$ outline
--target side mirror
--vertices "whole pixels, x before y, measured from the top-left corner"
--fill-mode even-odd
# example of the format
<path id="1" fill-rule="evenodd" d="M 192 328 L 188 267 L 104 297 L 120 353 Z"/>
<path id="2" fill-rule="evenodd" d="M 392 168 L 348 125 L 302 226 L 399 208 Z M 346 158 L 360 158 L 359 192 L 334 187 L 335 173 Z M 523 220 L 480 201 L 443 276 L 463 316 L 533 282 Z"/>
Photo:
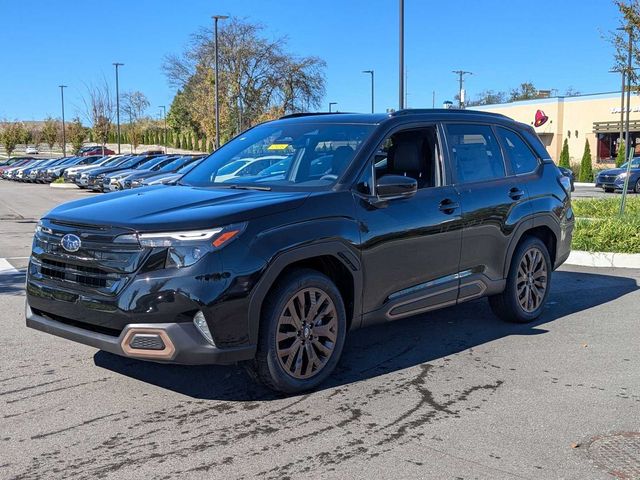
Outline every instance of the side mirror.
<path id="1" fill-rule="evenodd" d="M 397 175 L 384 175 L 377 180 L 376 187 L 376 193 L 379 200 L 384 201 L 402 198 L 408 198 L 414 195 L 417 191 L 417 182 L 414 178 Z"/>

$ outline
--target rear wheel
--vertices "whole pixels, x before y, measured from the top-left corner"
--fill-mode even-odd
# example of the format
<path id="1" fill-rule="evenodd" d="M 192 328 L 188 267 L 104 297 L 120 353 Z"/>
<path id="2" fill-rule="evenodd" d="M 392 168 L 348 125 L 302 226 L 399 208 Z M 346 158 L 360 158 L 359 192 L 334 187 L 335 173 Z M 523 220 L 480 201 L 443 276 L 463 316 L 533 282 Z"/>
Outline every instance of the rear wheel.
<path id="1" fill-rule="evenodd" d="M 258 348 L 254 365 L 255 372 L 259 380 L 271 389 L 288 393 L 292 393 L 312 389 L 326 379 L 335 368 L 342 352 L 346 331 L 346 315 L 343 301 L 337 288 L 329 278 L 314 270 L 302 269 L 293 272 L 282 279 L 270 294 L 265 304 L 262 315 Z"/>
<path id="2" fill-rule="evenodd" d="M 539 239 L 535 237 L 527 237 L 517 247 L 512 259 L 505 289 L 501 294 L 489 297 L 490 306 L 495 314 L 504 320 L 519 323 L 526 323 L 534 320 L 540 316 L 546 303 L 549 291 L 552 267 L 549 254 L 546 245 Z"/>

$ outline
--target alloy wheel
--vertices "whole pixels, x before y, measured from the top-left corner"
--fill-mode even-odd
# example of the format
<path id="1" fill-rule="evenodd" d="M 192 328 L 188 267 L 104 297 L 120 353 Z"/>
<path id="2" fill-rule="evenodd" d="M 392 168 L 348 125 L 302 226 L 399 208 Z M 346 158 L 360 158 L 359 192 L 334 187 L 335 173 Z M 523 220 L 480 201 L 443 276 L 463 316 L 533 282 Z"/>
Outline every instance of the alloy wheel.
<path id="1" fill-rule="evenodd" d="M 330 296 L 320 288 L 304 288 L 291 297 L 285 306 L 279 318 L 276 333 L 276 353 L 281 366 L 288 374 L 297 379 L 308 379 L 320 372 L 332 356 L 337 338 L 338 321 L 336 308 Z"/>
<path id="2" fill-rule="evenodd" d="M 526 251 L 522 258 L 518 269 L 517 282 L 516 286 L 517 290 L 518 301 L 521 307 L 525 312 L 529 313 L 533 312 L 539 308 L 545 297 L 547 286 L 547 267 L 544 255 L 538 248 L 534 247 Z"/>

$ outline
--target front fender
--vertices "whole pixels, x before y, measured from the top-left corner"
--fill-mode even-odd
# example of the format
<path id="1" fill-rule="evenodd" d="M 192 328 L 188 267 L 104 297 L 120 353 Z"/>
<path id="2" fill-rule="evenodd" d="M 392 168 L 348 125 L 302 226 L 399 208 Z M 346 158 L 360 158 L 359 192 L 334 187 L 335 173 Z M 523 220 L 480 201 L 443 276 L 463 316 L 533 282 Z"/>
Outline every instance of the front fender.
<path id="1" fill-rule="evenodd" d="M 294 225 L 289 225 L 276 231 L 266 232 L 262 238 L 256 239 L 263 249 L 269 250 L 278 244 L 288 246 L 271 250 L 278 252 L 270 257 L 266 267 L 250 296 L 248 314 L 248 325 L 249 341 L 253 344 L 257 343 L 262 305 L 270 289 L 284 270 L 291 264 L 316 257 L 325 256 L 330 256 L 338 261 L 348 269 L 353 277 L 354 291 L 352 328 L 359 327 L 361 322 L 361 313 L 362 271 L 359 252 L 356 247 L 356 241 L 359 236 L 355 222 L 344 218 L 315 220 L 312 225 L 306 222 Z M 343 235 L 336 235 L 340 230 Z"/>

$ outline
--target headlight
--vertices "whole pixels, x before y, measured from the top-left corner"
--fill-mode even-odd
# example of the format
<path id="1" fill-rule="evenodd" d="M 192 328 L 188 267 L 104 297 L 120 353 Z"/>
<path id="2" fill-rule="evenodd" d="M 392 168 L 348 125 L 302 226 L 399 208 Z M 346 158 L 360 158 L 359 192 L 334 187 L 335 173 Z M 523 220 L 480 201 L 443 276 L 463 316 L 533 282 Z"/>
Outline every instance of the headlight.
<path id="1" fill-rule="evenodd" d="M 616 177 L 619 179 L 623 179 L 627 177 L 627 172 L 624 172 L 620 174 Z"/>
<path id="2" fill-rule="evenodd" d="M 192 265 L 202 258 L 206 253 L 220 249 L 238 237 L 246 229 L 247 223 L 243 222 L 222 227 L 205 230 L 136 234 L 120 235 L 114 241 L 120 243 L 139 243 L 142 247 L 155 248 L 168 248 L 166 266 L 184 267 Z"/>

